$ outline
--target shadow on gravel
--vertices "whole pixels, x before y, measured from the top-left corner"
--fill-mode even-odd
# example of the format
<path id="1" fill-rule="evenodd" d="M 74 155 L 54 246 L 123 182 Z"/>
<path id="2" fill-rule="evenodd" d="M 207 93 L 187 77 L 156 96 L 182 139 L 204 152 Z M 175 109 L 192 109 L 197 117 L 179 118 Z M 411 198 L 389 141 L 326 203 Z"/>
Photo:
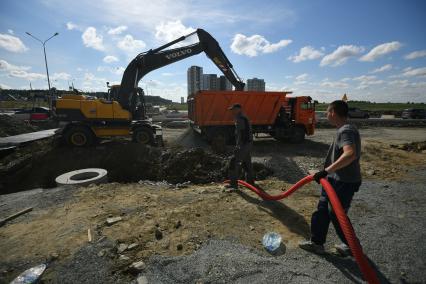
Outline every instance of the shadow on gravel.
<path id="1" fill-rule="evenodd" d="M 310 235 L 310 228 L 303 216 L 299 214 L 295 211 L 288 207 L 284 204 L 280 202 L 276 201 L 267 201 L 252 197 L 242 191 L 236 192 L 244 199 L 248 202 L 257 205 L 261 207 L 260 209 L 274 218 L 281 222 L 284 226 L 288 227 L 290 231 L 299 235 L 307 239 Z"/>
<path id="2" fill-rule="evenodd" d="M 283 156 L 273 155 L 270 160 L 265 164 L 270 167 L 274 170 L 274 176 L 283 181 L 290 183 L 295 183 L 307 175 L 308 173 L 302 170 L 295 161 L 290 158 Z"/>
<path id="3" fill-rule="evenodd" d="M 324 259 L 333 265 L 342 272 L 343 275 L 349 280 L 354 283 L 365 283 L 362 281 L 359 280 L 363 278 L 361 272 L 357 264 L 353 258 L 345 258 L 337 256 L 330 254 L 328 254 L 323 256 Z M 376 272 L 379 279 L 380 283 L 385 284 L 391 283 L 378 269 L 378 268 L 372 260 L 367 257 L 370 264 Z"/>
<path id="4" fill-rule="evenodd" d="M 284 154 L 288 157 L 301 156 L 310 156 L 319 158 L 323 158 L 327 153 L 329 146 L 328 144 L 307 139 L 302 143 L 293 144 L 291 143 L 285 143 L 277 141 L 270 139 L 272 140 L 258 140 L 254 141 L 253 146 L 253 151 L 257 154 L 262 154 L 274 152 L 272 153 L 277 154 Z"/>

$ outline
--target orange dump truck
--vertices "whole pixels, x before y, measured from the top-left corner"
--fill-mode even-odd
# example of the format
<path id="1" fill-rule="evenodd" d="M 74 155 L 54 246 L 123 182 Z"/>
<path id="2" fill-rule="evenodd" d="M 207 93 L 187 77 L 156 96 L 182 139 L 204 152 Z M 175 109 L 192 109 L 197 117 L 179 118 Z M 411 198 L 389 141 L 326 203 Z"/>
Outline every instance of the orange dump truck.
<path id="1" fill-rule="evenodd" d="M 290 97 L 291 92 L 260 92 L 238 91 L 200 91 L 188 98 L 188 115 L 193 129 L 200 133 L 210 142 L 217 140 L 224 140 L 228 143 L 232 143 L 234 139 L 234 121 L 231 112 L 228 107 L 236 103 L 241 104 L 244 112 L 248 117 L 252 125 L 254 135 L 261 133 L 268 134 L 280 141 L 288 141 L 296 143 L 304 141 L 305 135 L 310 135 L 314 134 L 315 124 L 315 104 L 310 97 L 306 96 L 296 97 Z"/>

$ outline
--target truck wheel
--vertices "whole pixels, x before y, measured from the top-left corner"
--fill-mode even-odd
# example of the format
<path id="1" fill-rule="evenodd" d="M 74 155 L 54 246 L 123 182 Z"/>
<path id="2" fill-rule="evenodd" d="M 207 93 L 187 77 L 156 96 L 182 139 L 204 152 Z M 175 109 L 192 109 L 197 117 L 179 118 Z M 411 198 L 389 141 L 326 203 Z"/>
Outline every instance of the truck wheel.
<path id="1" fill-rule="evenodd" d="M 72 126 L 67 130 L 66 131 L 64 137 L 68 145 L 78 147 L 83 147 L 92 145 L 95 139 L 95 138 L 92 132 L 88 127 L 80 126 Z"/>
<path id="2" fill-rule="evenodd" d="M 295 127 L 293 131 L 293 134 L 291 138 L 290 137 L 290 142 L 293 143 L 300 143 L 304 141 L 305 137 L 305 129 L 304 129 L 301 127 Z"/>
<path id="3" fill-rule="evenodd" d="M 140 127 L 133 130 L 133 142 L 146 145 L 151 144 L 153 144 L 154 140 L 153 130 L 152 132 L 152 130 L 146 127 Z"/>

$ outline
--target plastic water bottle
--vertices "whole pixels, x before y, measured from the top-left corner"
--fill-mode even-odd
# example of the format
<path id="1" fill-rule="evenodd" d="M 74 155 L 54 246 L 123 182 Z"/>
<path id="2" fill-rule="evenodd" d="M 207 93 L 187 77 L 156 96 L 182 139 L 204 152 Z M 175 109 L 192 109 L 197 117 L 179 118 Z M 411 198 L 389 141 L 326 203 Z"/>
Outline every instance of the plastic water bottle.
<path id="1" fill-rule="evenodd" d="M 274 252 L 279 248 L 281 244 L 282 238 L 280 235 L 280 234 L 273 232 L 267 232 L 263 237 L 262 243 L 266 250 L 272 253 L 273 252 Z"/>

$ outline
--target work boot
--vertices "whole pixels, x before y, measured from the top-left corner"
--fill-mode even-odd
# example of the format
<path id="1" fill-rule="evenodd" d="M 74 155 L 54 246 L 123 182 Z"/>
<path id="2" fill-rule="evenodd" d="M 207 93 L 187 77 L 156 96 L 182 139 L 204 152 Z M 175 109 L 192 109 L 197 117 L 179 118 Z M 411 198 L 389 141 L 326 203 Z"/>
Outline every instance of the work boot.
<path id="1" fill-rule="evenodd" d="M 324 246 L 316 244 L 310 240 L 299 241 L 299 246 L 300 248 L 310 252 L 315 253 L 321 255 L 325 254 Z"/>
<path id="2" fill-rule="evenodd" d="M 335 247 L 336 251 L 339 255 L 344 257 L 348 256 L 352 256 L 352 253 L 350 249 L 345 243 L 340 243 L 342 244 L 336 244 Z"/>

